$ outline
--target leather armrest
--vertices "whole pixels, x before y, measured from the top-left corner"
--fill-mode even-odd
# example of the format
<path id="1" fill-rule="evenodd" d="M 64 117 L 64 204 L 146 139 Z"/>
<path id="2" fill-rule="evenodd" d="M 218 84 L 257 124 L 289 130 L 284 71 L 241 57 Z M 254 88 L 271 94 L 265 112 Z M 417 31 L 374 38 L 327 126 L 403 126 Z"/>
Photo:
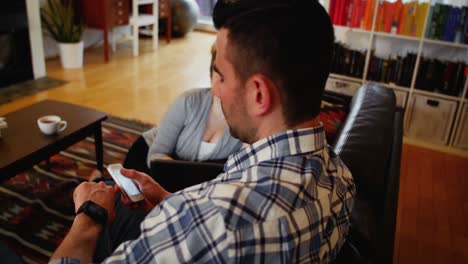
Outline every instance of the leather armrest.
<path id="1" fill-rule="evenodd" d="M 223 172 L 224 164 L 213 162 L 200 162 L 177 160 L 153 160 L 151 163 L 150 173 L 153 178 L 167 190 L 171 192 L 175 192 L 188 187 L 199 184 L 203 182 L 212 180 L 218 175 Z"/>

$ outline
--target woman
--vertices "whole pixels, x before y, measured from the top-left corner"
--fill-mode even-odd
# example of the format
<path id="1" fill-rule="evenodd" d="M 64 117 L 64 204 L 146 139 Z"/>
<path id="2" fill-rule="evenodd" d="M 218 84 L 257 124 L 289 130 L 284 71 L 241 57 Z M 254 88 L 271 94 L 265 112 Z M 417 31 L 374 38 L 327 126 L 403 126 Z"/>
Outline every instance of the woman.
<path id="1" fill-rule="evenodd" d="M 149 174 L 149 168 L 152 159 L 177 159 L 193 161 L 219 160 L 225 159 L 231 154 L 237 151 L 242 147 L 242 143 L 230 135 L 229 130 L 222 111 L 219 98 L 214 96 L 210 88 L 196 89 L 185 92 L 177 98 L 168 109 L 165 114 L 159 127 L 155 127 L 143 133 L 142 137 L 138 138 L 129 151 L 123 166 L 126 168 L 138 170 Z M 210 76 L 213 83 L 213 69 L 216 52 L 214 44 L 211 49 L 211 55 Z"/>

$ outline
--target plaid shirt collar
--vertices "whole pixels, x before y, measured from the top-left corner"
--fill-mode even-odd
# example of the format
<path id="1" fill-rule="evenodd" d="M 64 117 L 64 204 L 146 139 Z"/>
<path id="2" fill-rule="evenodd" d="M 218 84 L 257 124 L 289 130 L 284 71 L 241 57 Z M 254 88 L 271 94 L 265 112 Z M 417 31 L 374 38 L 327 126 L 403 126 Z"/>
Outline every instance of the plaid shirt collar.
<path id="1" fill-rule="evenodd" d="M 263 161 L 276 159 L 288 156 L 318 151 L 322 149 L 327 145 L 324 130 L 322 123 L 318 126 L 309 128 L 287 130 L 264 138 L 248 146 L 242 150 L 230 156 L 224 166 L 224 171 L 228 174 L 245 169 L 253 164 L 257 164 Z"/>

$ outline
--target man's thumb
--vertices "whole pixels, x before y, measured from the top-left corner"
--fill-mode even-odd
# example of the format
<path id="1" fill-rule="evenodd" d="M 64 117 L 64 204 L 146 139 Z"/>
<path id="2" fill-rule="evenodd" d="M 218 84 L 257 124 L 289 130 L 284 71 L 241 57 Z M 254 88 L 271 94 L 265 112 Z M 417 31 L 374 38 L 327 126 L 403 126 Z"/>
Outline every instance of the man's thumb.
<path id="1" fill-rule="evenodd" d="M 134 179 L 138 179 L 139 177 L 138 178 L 138 173 L 136 173 L 136 171 L 132 169 L 128 169 L 122 168 L 120 172 L 121 172 L 121 174 L 129 178 Z"/>

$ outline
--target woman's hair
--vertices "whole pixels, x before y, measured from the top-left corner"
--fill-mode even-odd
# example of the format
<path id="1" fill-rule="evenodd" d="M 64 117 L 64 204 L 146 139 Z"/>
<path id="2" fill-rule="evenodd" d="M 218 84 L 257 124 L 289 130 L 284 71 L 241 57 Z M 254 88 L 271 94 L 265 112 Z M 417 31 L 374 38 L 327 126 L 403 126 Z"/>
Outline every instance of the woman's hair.
<path id="1" fill-rule="evenodd" d="M 214 42 L 211 47 L 211 54 L 210 69 L 209 67 L 210 73 L 210 77 L 212 77 L 214 66 L 214 64 L 217 52 L 216 49 L 216 42 Z"/>

